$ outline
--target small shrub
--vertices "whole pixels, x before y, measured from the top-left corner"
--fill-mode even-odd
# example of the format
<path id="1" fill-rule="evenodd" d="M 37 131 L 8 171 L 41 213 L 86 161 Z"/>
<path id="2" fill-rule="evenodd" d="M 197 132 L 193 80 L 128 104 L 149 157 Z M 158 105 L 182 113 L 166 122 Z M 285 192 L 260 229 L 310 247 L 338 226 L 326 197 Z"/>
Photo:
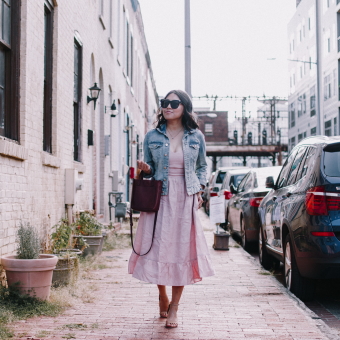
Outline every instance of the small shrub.
<path id="1" fill-rule="evenodd" d="M 85 212 L 80 214 L 79 218 L 76 220 L 75 225 L 75 233 L 79 235 L 88 236 L 94 236 L 101 235 L 102 229 L 102 224 L 97 221 L 95 217 L 88 213 Z"/>
<path id="2" fill-rule="evenodd" d="M 39 235 L 35 228 L 27 223 L 27 224 L 20 223 L 19 228 L 17 232 L 17 240 L 16 238 L 18 244 L 17 249 L 17 259 L 35 259 L 39 258 L 41 248 L 41 244 L 40 240 Z"/>

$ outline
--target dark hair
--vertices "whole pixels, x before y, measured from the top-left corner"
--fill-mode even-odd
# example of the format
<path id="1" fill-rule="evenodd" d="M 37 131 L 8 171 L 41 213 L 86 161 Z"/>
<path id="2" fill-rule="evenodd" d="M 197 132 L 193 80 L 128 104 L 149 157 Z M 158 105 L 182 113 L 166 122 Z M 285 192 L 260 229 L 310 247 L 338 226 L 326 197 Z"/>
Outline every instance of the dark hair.
<path id="1" fill-rule="evenodd" d="M 184 108 L 184 113 L 182 117 L 182 125 L 183 125 L 185 129 L 189 130 L 199 128 L 193 109 L 192 101 L 190 97 L 185 91 L 181 90 L 173 90 L 169 92 L 168 93 L 165 97 L 166 99 L 171 93 L 176 94 L 179 98 Z M 157 119 L 156 121 L 157 125 L 156 128 L 158 128 L 162 125 L 166 123 L 166 119 L 164 118 L 163 113 L 161 107 L 159 107 L 157 115 Z"/>

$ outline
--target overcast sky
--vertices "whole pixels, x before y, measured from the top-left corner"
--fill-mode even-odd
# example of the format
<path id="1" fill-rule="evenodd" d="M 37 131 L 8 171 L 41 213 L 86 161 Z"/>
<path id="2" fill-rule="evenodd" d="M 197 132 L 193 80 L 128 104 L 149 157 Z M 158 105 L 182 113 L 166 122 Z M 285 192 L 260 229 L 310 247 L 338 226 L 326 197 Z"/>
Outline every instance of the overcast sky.
<path id="1" fill-rule="evenodd" d="M 287 25 L 294 13 L 296 6 L 296 0 L 191 0 L 192 96 L 210 95 L 227 96 L 250 96 L 262 95 L 287 97 L 288 91 L 287 53 L 288 49 L 287 36 Z M 158 94 L 162 96 L 172 89 L 184 89 L 184 0 L 139 0 L 143 17 L 145 32 L 150 54 Z M 226 101 L 218 101 L 217 109 L 227 109 L 230 104 Z M 277 61 L 270 61 L 266 59 L 277 57 Z M 206 102 L 201 101 L 203 107 Z"/>

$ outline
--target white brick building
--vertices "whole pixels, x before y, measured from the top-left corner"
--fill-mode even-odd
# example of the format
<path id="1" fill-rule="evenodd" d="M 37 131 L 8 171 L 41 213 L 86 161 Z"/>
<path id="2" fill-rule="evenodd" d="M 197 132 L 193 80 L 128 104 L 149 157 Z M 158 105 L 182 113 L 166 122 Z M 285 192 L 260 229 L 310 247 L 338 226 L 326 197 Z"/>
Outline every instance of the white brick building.
<path id="1" fill-rule="evenodd" d="M 51 227 L 66 215 L 65 200 L 65 180 L 66 169 L 74 169 L 76 178 L 83 179 L 82 190 L 76 190 L 73 212 L 95 208 L 97 215 L 108 222 L 108 192 L 112 191 L 113 176 L 118 174 L 118 190 L 128 194 L 127 169 L 135 164 L 145 134 L 154 118 L 158 101 L 138 0 L 42 0 L 16 1 L 0 0 L 0 28 L 0 65 L 0 256 L 15 251 L 15 229 L 20 221 L 29 222 L 41 230 L 42 237 L 51 232 Z M 96 83 L 102 89 L 94 111 L 94 102 L 87 103 L 88 89 Z M 110 108 L 114 99 L 119 113 L 112 118 Z M 88 130 L 94 131 L 94 145 L 88 145 Z M 6 24 L 11 15 L 11 26 Z"/>
<path id="2" fill-rule="evenodd" d="M 289 143 L 290 149 L 305 137 L 316 135 L 318 126 L 321 134 L 330 136 L 339 135 L 339 72 L 340 58 L 339 54 L 340 50 L 339 40 L 340 32 L 340 0 L 335 0 L 297 0 L 297 6 L 296 11 L 288 26 L 289 44 L 289 56 L 290 92 L 288 103 L 289 107 Z M 317 79 L 318 71 L 316 62 L 319 69 L 319 80 L 320 110 L 318 110 L 318 92 Z M 316 20 L 316 3 L 318 4 L 319 20 Z M 317 48 L 317 36 L 319 36 L 319 48 Z M 320 116 L 320 123 L 317 122 L 318 112 Z"/>

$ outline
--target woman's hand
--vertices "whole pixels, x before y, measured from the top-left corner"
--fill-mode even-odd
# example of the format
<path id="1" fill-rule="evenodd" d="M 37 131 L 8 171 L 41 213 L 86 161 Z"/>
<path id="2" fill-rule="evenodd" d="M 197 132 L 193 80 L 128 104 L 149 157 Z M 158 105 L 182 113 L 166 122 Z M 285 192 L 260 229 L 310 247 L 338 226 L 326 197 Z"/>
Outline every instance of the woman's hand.
<path id="1" fill-rule="evenodd" d="M 137 168 L 143 171 L 148 174 L 151 173 L 151 167 L 146 163 L 142 161 L 137 160 Z"/>
<path id="2" fill-rule="evenodd" d="M 199 210 L 202 206 L 203 202 L 203 198 L 201 197 L 201 193 L 199 193 L 201 192 L 197 193 L 198 201 L 198 208 Z"/>

